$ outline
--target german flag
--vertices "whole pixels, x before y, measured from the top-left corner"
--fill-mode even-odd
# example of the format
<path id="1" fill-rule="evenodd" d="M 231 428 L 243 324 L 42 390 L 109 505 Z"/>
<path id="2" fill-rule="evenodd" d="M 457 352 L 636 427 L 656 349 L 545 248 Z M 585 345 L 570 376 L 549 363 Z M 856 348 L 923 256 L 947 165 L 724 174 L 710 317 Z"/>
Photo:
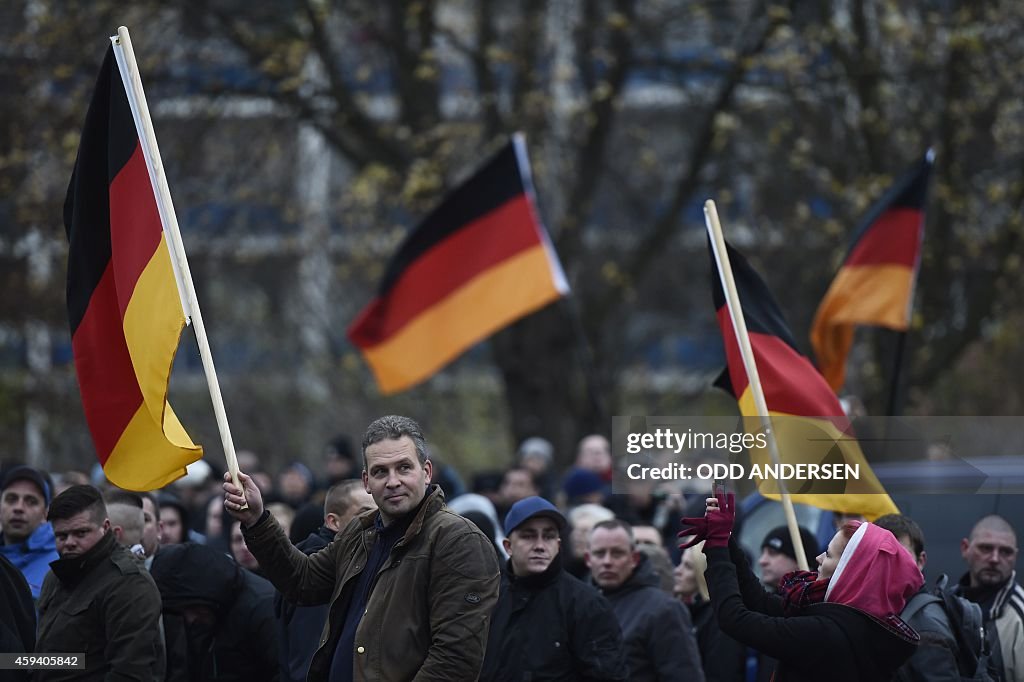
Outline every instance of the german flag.
<path id="1" fill-rule="evenodd" d="M 149 172 L 113 47 L 107 51 L 87 114 L 64 208 L 64 221 L 69 242 L 67 300 L 74 359 L 85 414 L 100 463 L 107 478 L 118 487 L 141 491 L 159 488 L 183 475 L 188 464 L 202 457 L 202 449 L 193 444 L 167 402 L 168 381 L 185 319 Z"/>
<path id="2" fill-rule="evenodd" d="M 856 480 L 831 480 L 787 485 L 794 502 L 851 514 L 861 514 L 870 519 L 898 510 L 873 473 L 862 453 L 836 396 L 809 360 L 798 349 L 781 310 L 762 279 L 738 251 L 726 243 L 727 251 L 762 387 L 773 424 L 781 462 L 793 464 L 849 464 L 858 466 L 860 474 Z M 711 261 L 713 300 L 725 347 L 727 366 L 715 384 L 736 397 L 742 415 L 747 418 L 759 417 L 721 283 L 713 251 Z M 778 485 L 773 479 L 759 482 L 759 491 L 768 498 L 778 499 Z M 771 461 L 767 449 L 751 449 L 751 463 L 763 466 Z M 760 420 L 745 419 L 748 431 L 760 429 Z"/>
<path id="3" fill-rule="evenodd" d="M 855 233 L 850 250 L 818 309 L 811 330 L 811 342 L 821 371 L 833 390 L 840 390 L 845 380 L 846 359 L 852 345 L 855 325 L 873 325 L 906 332 L 910 321 L 914 287 L 919 263 L 924 224 L 924 212 L 933 161 L 930 153 L 912 167 L 872 208 Z"/>
<path id="4" fill-rule="evenodd" d="M 397 393 L 422 382 L 474 344 L 516 320 L 567 294 L 569 290 L 561 265 L 537 214 L 524 140 L 519 134 L 465 183 L 454 190 L 404 241 L 390 262 L 377 294 L 349 328 L 347 337 L 360 348 L 375 375 L 382 394 Z"/>

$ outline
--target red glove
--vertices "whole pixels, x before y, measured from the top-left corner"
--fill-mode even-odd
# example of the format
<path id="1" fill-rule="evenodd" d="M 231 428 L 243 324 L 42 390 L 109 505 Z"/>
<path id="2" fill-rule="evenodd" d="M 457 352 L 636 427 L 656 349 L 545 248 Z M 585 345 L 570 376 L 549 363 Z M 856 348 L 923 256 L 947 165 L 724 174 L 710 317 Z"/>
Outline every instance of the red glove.
<path id="1" fill-rule="evenodd" d="M 694 536 L 690 541 L 679 545 L 679 549 L 686 549 L 694 546 L 707 538 L 708 525 L 707 517 L 683 517 L 680 522 L 683 526 L 683 530 L 676 534 L 679 539 L 688 536 Z M 687 526 L 693 527 L 688 529 Z"/>
<path id="2" fill-rule="evenodd" d="M 706 513 L 706 522 L 707 526 L 705 548 L 727 547 L 734 523 L 735 517 L 735 498 L 733 492 L 725 493 L 720 490 L 715 494 L 718 502 L 718 508 L 709 508 Z"/>

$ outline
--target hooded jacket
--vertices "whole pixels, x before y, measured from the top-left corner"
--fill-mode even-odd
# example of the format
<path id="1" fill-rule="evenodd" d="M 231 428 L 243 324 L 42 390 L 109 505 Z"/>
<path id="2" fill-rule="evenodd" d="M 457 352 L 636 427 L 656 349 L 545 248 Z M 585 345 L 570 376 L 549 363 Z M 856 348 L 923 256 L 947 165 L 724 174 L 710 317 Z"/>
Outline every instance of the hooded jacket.
<path id="1" fill-rule="evenodd" d="M 30 586 L 32 598 L 38 600 L 44 579 L 49 570 L 49 564 L 59 559 L 55 544 L 55 539 L 52 527 L 49 522 L 42 522 L 31 535 L 22 542 L 11 544 L 4 544 L 0 541 L 0 555 L 4 556 L 17 568 L 22 572 Z"/>
<path id="2" fill-rule="evenodd" d="M 920 589 L 923 579 L 912 559 L 889 532 L 865 522 L 849 541 L 827 588 L 825 601 L 808 605 L 795 615 L 784 615 L 782 598 L 764 591 L 734 538 L 728 548 L 704 548 L 709 566 L 705 574 L 720 629 L 735 639 L 779 660 L 774 682 L 802 682 L 827 678 L 832 682 L 886 682 L 915 651 L 920 637 L 897 616 L 910 596 Z"/>
<path id="3" fill-rule="evenodd" d="M 685 606 L 660 589 L 659 579 L 646 555 L 641 554 L 640 561 L 628 579 L 616 589 L 601 589 L 602 594 L 608 599 L 622 630 L 631 682 L 682 680 L 703 682 L 704 677 L 690 615 Z"/>
<path id="4" fill-rule="evenodd" d="M 477 512 L 485 516 L 493 524 L 493 542 L 500 552 L 502 561 L 507 560 L 509 556 L 503 546 L 504 534 L 493 502 L 484 496 L 474 493 L 467 493 L 458 496 L 448 503 L 448 507 L 453 512 L 464 516 L 471 512 Z"/>
<path id="5" fill-rule="evenodd" d="M 269 582 L 240 567 L 228 556 L 209 547 L 192 543 L 162 546 L 154 558 L 151 571 L 163 599 L 164 624 L 168 653 L 168 682 L 222 682 L 233 680 L 252 682 L 270 682 L 278 679 L 277 649 L 272 609 L 274 591 Z M 190 624 L 184 615 L 190 607 L 202 607 L 213 619 L 196 618 Z"/>
<path id="6" fill-rule="evenodd" d="M 470 522 L 446 509 L 441 489 L 433 485 L 375 578 L 369 602 L 356 630 L 353 678 L 360 681 L 418 680 L 474 680 L 478 675 L 483 658 L 491 612 L 497 598 L 500 571 L 490 541 Z M 309 682 L 326 681 L 345 619 L 348 601 L 376 541 L 375 519 L 378 513 L 375 509 L 353 519 L 326 548 L 308 557 L 292 545 L 272 515 L 266 514 L 251 527 L 242 529 L 247 545 L 269 578 L 285 598 L 300 605 L 329 604 L 329 615 L 310 666 Z"/>

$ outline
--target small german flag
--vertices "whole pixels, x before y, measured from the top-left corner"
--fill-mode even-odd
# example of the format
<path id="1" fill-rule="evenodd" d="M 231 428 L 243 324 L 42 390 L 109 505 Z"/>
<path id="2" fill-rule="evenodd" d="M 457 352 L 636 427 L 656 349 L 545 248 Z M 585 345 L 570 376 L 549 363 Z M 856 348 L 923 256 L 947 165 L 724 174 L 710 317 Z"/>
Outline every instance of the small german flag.
<path id="1" fill-rule="evenodd" d="M 857 465 L 859 476 L 854 480 L 825 480 L 788 487 L 794 502 L 851 514 L 861 514 L 870 519 L 898 510 L 873 473 L 860 449 L 838 399 L 812 364 L 798 349 L 781 310 L 762 279 L 741 254 L 727 243 L 728 256 L 762 387 L 772 420 L 781 463 L 826 465 L 843 464 Z M 742 416 L 749 418 L 759 417 L 712 250 L 711 257 L 712 291 L 719 326 L 724 342 L 727 366 L 715 384 L 736 397 Z M 760 494 L 778 500 L 778 485 L 773 481 L 765 480 L 758 483 Z M 769 452 L 763 448 L 750 450 L 752 463 L 763 466 L 771 462 Z M 760 421 L 746 419 L 747 430 L 759 430 Z"/>
<path id="2" fill-rule="evenodd" d="M 69 242 L 67 300 L 74 359 L 84 410 L 99 460 L 109 481 L 122 488 L 141 491 L 157 489 L 184 475 L 186 466 L 202 457 L 202 449 L 194 445 L 167 402 L 168 381 L 185 319 L 150 176 L 114 50 L 108 48 L 87 114 L 64 208 L 64 221 Z"/>
<path id="3" fill-rule="evenodd" d="M 821 371 L 833 390 L 839 391 L 845 382 L 846 360 L 852 345 L 855 325 L 875 325 L 903 332 L 909 328 L 914 288 L 920 257 L 928 185 L 933 165 L 933 156 L 931 152 L 913 166 L 871 209 L 855 234 L 848 254 L 818 308 L 811 330 L 811 342 Z"/>
<path id="4" fill-rule="evenodd" d="M 403 242 L 389 264 L 377 295 L 350 326 L 347 337 L 361 350 L 374 373 L 382 394 L 396 393 L 424 381 L 471 346 L 509 324 L 570 292 L 559 260 L 537 214 L 524 139 L 517 133 L 511 142 L 462 185 L 455 189 Z"/>

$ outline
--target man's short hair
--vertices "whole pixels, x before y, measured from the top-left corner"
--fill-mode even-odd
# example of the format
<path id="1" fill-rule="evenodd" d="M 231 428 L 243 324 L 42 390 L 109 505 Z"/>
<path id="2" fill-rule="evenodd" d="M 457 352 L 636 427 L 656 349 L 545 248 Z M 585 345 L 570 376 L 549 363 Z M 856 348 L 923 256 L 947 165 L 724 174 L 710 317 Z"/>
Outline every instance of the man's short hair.
<path id="1" fill-rule="evenodd" d="M 992 514 L 979 519 L 972 528 L 969 538 L 972 542 L 977 531 L 981 530 L 985 530 L 1002 533 L 1007 533 L 1013 536 L 1016 544 L 1016 533 L 1012 525 L 1003 517 L 997 514 Z"/>
<path id="2" fill-rule="evenodd" d="M 919 525 L 911 518 L 902 514 L 887 514 L 876 519 L 873 524 L 891 532 L 898 541 L 904 536 L 909 539 L 916 560 L 925 549 L 925 541 L 923 532 Z"/>
<path id="3" fill-rule="evenodd" d="M 142 498 L 138 493 L 130 491 L 117 489 L 107 492 L 104 499 L 107 505 L 120 504 L 135 507 L 139 509 L 144 509 Z"/>
<path id="4" fill-rule="evenodd" d="M 619 529 L 624 530 L 628 536 L 631 548 L 635 548 L 635 536 L 631 525 L 620 519 L 614 518 L 608 520 L 600 521 L 594 525 L 590 532 L 591 537 L 598 529 L 614 530 Z"/>
<path id="5" fill-rule="evenodd" d="M 332 513 L 340 517 L 344 517 L 353 505 L 352 498 L 353 491 L 362 490 L 362 481 L 355 479 L 341 482 L 329 488 L 325 496 L 324 507 L 324 514 Z"/>
<path id="6" fill-rule="evenodd" d="M 50 505 L 47 517 L 47 521 L 67 520 L 85 511 L 89 512 L 90 519 L 97 524 L 102 524 L 107 517 L 107 512 L 101 492 L 96 488 L 90 485 L 73 485 L 55 497 Z"/>
<path id="7" fill-rule="evenodd" d="M 136 506 L 128 502 L 117 501 L 106 504 L 106 516 L 110 519 L 112 526 L 121 526 L 124 542 L 128 545 L 135 544 L 141 541 L 145 523 L 143 511 L 141 506 Z"/>
<path id="8" fill-rule="evenodd" d="M 404 436 L 408 436 L 413 442 L 421 465 L 426 462 L 428 455 L 426 440 L 421 428 L 413 419 L 404 416 L 388 415 L 376 419 L 368 426 L 363 438 L 361 447 L 364 471 L 366 467 L 366 450 L 371 445 L 389 439 L 397 440 Z"/>

